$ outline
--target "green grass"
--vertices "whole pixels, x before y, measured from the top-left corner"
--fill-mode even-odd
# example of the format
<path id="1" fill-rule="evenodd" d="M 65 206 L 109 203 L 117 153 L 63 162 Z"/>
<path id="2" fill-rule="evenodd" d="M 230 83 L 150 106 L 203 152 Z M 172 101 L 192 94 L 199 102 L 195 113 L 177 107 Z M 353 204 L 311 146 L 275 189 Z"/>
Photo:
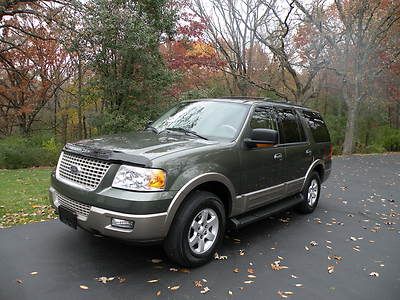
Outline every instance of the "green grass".
<path id="1" fill-rule="evenodd" d="M 54 218 L 53 210 L 49 204 L 48 197 L 48 190 L 50 183 L 50 176 L 51 168 L 41 168 L 24 169 L 12 170 L 0 170 L 0 227 L 7 227 L 19 224 L 41 221 Z"/>

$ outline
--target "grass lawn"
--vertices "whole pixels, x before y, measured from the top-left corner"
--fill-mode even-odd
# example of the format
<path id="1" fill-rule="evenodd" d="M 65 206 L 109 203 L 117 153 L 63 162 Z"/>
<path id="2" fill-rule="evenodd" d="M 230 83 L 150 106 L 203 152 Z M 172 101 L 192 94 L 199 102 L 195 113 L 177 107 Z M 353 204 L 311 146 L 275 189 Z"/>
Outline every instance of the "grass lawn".
<path id="1" fill-rule="evenodd" d="M 0 170 L 0 227 L 7 227 L 19 224 L 25 224 L 31 222 L 35 222 L 55 218 L 53 210 L 49 204 L 48 197 L 48 190 L 50 182 L 50 173 L 53 168 L 47 167 L 38 168 L 11 170 Z"/>

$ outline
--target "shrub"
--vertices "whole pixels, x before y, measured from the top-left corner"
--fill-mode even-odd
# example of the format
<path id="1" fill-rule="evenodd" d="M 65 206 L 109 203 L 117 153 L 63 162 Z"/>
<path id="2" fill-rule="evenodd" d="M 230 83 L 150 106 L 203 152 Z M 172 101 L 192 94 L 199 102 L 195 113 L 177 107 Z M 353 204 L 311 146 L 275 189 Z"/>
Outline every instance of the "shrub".
<path id="1" fill-rule="evenodd" d="M 0 140 L 0 168 L 14 169 L 38 166 L 52 166 L 56 164 L 62 146 L 54 139 L 56 138 L 46 135 L 35 135 L 30 137 L 12 136 Z"/>
<path id="2" fill-rule="evenodd" d="M 393 130 L 393 131 L 388 133 L 388 134 L 383 137 L 383 147 L 388 151 L 400 151 L 400 130 Z"/>

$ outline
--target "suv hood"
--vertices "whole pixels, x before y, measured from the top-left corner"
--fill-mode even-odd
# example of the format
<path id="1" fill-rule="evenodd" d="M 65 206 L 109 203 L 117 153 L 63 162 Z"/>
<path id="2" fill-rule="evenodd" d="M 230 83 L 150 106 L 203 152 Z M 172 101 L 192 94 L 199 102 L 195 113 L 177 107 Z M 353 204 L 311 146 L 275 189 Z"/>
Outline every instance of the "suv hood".
<path id="1" fill-rule="evenodd" d="M 150 131 L 142 131 L 140 132 L 135 132 L 120 134 L 106 136 L 94 139 L 89 139 L 67 144 L 63 149 L 81 155 L 103 159 L 125 161 L 143 165 L 150 166 L 152 160 L 158 157 L 186 150 L 218 144 L 220 142 L 200 139 L 185 134 L 168 132 L 157 134 Z"/>

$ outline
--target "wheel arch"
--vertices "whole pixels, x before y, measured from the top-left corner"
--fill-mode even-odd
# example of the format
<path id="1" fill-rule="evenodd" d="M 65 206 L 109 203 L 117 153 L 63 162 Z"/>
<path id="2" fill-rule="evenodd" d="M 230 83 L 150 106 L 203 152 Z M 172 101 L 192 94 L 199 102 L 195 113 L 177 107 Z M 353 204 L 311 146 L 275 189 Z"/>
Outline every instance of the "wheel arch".
<path id="1" fill-rule="evenodd" d="M 168 208 L 165 227 L 168 233 L 168 231 L 171 225 L 178 210 L 190 194 L 198 190 L 202 190 L 210 192 L 216 194 L 220 198 L 223 203 L 225 207 L 226 212 L 226 216 L 229 217 L 232 209 L 232 202 L 235 196 L 235 192 L 234 187 L 232 183 L 225 175 L 218 173 L 206 173 L 198 176 L 192 179 L 185 184 L 177 193 L 171 202 Z"/>

